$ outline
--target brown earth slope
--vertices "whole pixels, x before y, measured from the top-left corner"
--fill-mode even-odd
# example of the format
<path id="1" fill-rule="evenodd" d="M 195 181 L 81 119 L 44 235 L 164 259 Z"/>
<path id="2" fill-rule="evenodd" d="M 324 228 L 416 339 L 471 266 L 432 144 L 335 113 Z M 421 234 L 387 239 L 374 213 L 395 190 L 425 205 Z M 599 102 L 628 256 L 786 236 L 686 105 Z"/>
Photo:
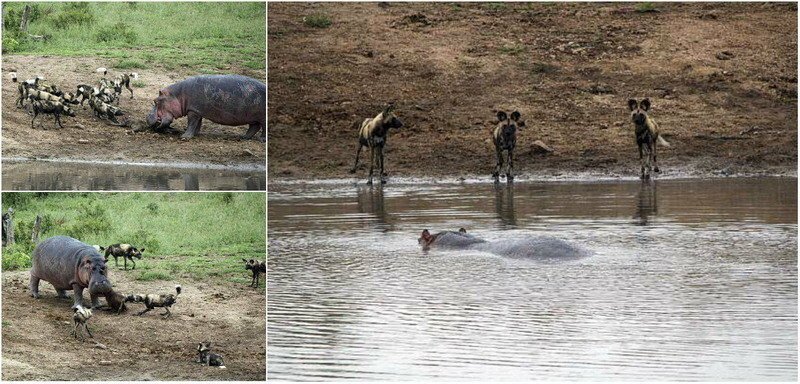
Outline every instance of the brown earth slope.
<path id="1" fill-rule="evenodd" d="M 83 83 L 97 86 L 102 75 L 94 72 L 97 67 L 110 67 L 106 60 L 91 58 L 72 58 L 68 57 L 3 55 L 2 120 L 2 157 L 62 158 L 105 161 L 190 162 L 222 164 L 254 164 L 263 165 L 266 157 L 266 145 L 256 140 L 238 140 L 248 127 L 231 127 L 219 125 L 204 119 L 200 133 L 189 141 L 181 141 L 179 134 L 159 134 L 151 131 L 134 133 L 131 129 L 115 126 L 94 116 L 90 108 L 75 107 L 77 117 L 62 117 L 63 129 L 56 129 L 52 116 L 36 117 L 36 129 L 31 129 L 31 115 L 14 105 L 18 94 L 16 83 L 11 82 L 9 72 L 16 72 L 22 81 L 40 74 L 44 76 L 48 83 L 55 84 L 65 91 L 75 92 L 77 85 Z M 170 72 L 157 68 L 119 70 L 109 68 L 109 79 L 123 72 L 137 72 L 144 87 L 133 87 L 134 99 L 129 99 L 130 92 L 125 88 L 119 105 L 127 114 L 119 120 L 130 119 L 144 121 L 160 88 L 197 74 L 190 71 L 183 73 Z M 239 73 L 258 79 L 265 79 L 265 72 L 243 68 L 232 69 L 230 73 Z M 187 118 L 176 119 L 172 126 L 182 133 L 186 128 Z"/>
<path id="2" fill-rule="evenodd" d="M 129 304 L 129 310 L 119 315 L 97 309 L 88 323 L 94 339 L 76 340 L 71 334 L 72 299 L 58 299 L 52 286 L 44 281 L 40 286 L 41 298 L 37 300 L 28 295 L 29 271 L 3 272 L 2 293 L 2 345 L 3 351 L 2 380 L 265 380 L 266 362 L 265 313 L 266 303 L 263 285 L 257 290 L 240 283 L 180 281 L 183 289 L 172 309 L 173 317 L 162 320 L 163 309 L 157 308 L 141 316 L 131 316 L 145 308 L 142 304 Z M 129 278 L 132 273 L 112 268 L 109 275 L 120 293 L 174 293 L 174 283 L 161 281 L 143 282 Z M 227 370 L 195 364 L 197 343 L 211 340 L 213 351 L 223 355 Z"/>
<path id="3" fill-rule="evenodd" d="M 348 3 L 301 4 L 271 3 L 268 10 L 269 150 L 269 174 L 278 178 L 347 177 L 357 148 L 353 122 L 376 115 L 386 101 L 396 101 L 398 115 L 407 126 L 390 134 L 387 155 L 387 171 L 394 176 L 445 176 L 489 175 L 494 164 L 494 151 L 489 138 L 496 110 L 520 110 L 528 126 L 518 134 L 516 172 L 530 175 L 580 171 L 635 175 L 639 166 L 626 99 L 649 97 L 653 102 L 652 113 L 672 147 L 659 152 L 665 174 L 681 171 L 702 174 L 746 172 L 797 173 L 797 19 L 796 4 L 655 4 L 656 12 L 637 12 L 637 4 L 502 4 Z M 328 28 L 315 28 L 304 23 L 304 16 L 325 15 L 333 22 Z M 555 151 L 541 155 L 531 145 L 539 139 Z M 367 169 L 362 165 L 357 175 L 364 178 Z"/>

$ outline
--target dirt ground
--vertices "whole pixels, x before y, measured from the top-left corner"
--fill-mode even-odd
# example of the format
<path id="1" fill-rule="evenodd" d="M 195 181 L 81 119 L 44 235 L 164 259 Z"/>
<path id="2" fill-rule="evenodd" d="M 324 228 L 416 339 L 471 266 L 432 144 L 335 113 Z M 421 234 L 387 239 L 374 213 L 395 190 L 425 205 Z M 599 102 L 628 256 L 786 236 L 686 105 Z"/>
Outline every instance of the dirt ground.
<path id="1" fill-rule="evenodd" d="M 129 99 L 129 91 L 123 88 L 120 106 L 126 114 L 121 118 L 144 121 L 152 106 L 152 101 L 163 87 L 197 74 L 187 69 L 181 73 L 168 71 L 158 68 L 115 70 L 107 60 L 91 58 L 3 55 L 2 120 L 2 157 L 59 158 L 94 160 L 234 164 L 254 164 L 263 165 L 266 157 L 266 145 L 258 140 L 240 140 L 239 136 L 246 132 L 247 126 L 235 127 L 222 126 L 204 119 L 200 133 L 189 141 L 180 141 L 180 136 L 186 128 L 187 120 L 184 116 L 171 125 L 181 132 L 177 134 L 161 134 L 150 131 L 134 132 L 129 128 L 115 126 L 96 117 L 86 103 L 87 108 L 75 107 L 77 117 L 62 117 L 63 129 L 56 129 L 52 116 L 36 117 L 36 129 L 30 129 L 31 116 L 14 104 L 18 95 L 17 84 L 10 81 L 9 72 L 17 72 L 21 81 L 41 74 L 51 84 L 55 84 L 65 91 L 75 92 L 78 84 L 98 84 L 102 75 L 95 72 L 97 67 L 108 67 L 110 79 L 123 72 L 136 72 L 146 87 L 134 88 L 134 99 Z M 266 72 L 242 68 L 233 68 L 229 71 L 264 80 Z"/>
<path id="2" fill-rule="evenodd" d="M 264 284 L 259 289 L 223 282 L 180 281 L 183 290 L 172 310 L 174 316 L 165 320 L 159 315 L 164 309 L 157 308 L 140 317 L 132 315 L 144 308 L 142 304 L 129 303 L 129 310 L 120 315 L 96 309 L 88 324 L 95 338 L 82 342 L 71 336 L 72 299 L 58 299 L 52 286 L 44 281 L 40 286 L 41 298 L 37 300 L 28 295 L 29 271 L 3 272 L 2 297 L 2 376 L 4 380 L 265 380 L 266 366 L 265 310 L 266 306 Z M 112 270 L 109 275 L 117 291 L 125 293 L 174 293 L 174 283 L 161 281 L 147 282 L 134 281 L 123 270 Z M 210 340 L 214 352 L 223 355 L 227 370 L 195 364 L 197 343 Z"/>
<path id="3" fill-rule="evenodd" d="M 706 174 L 766 173 L 797 173 L 797 12 L 795 4 L 654 3 L 655 12 L 638 12 L 636 3 L 431 4 L 427 3 L 272 3 L 268 5 L 269 173 L 271 179 L 349 177 L 357 145 L 354 122 L 377 115 L 385 102 L 394 101 L 405 128 L 390 132 L 386 157 L 389 176 L 449 176 L 490 175 L 496 160 L 490 138 L 496 110 L 520 110 L 528 126 L 518 133 L 515 165 L 518 175 L 557 174 L 567 171 L 638 175 L 638 155 L 626 100 L 647 97 L 653 102 L 651 114 L 672 146 L 658 152 L 665 176 L 679 172 Z M 314 28 L 303 23 L 306 16 L 326 14 L 333 23 L 327 28 Z M 540 151 L 532 144 L 539 139 L 553 152 Z M 368 167 L 361 165 L 356 177 L 366 177 Z"/>

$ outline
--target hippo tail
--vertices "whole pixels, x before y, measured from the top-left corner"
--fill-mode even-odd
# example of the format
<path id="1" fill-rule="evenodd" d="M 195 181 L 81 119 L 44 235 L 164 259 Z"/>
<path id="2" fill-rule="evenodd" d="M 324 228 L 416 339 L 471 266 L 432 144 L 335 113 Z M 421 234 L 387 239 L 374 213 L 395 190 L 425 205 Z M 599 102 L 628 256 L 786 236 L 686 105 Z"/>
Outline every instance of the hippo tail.
<path id="1" fill-rule="evenodd" d="M 182 287 L 180 285 L 176 285 L 175 287 L 176 291 L 176 296 L 180 294 L 182 290 Z"/>

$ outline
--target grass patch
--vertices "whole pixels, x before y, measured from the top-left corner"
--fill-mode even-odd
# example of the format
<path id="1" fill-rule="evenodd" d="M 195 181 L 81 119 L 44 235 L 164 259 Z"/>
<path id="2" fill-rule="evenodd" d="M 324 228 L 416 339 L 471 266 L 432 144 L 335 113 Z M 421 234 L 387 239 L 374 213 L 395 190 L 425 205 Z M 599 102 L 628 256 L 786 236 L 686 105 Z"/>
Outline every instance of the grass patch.
<path id="1" fill-rule="evenodd" d="M 492 2 L 488 3 L 485 3 L 484 6 L 487 9 L 494 11 L 499 11 L 507 9 L 508 5 L 506 3 L 498 2 Z"/>
<path id="2" fill-rule="evenodd" d="M 148 85 L 147 84 L 147 83 L 143 81 L 139 80 L 132 80 L 131 83 L 132 87 L 137 88 L 142 88 Z"/>
<path id="3" fill-rule="evenodd" d="M 642 13 L 653 12 L 658 12 L 658 11 L 655 6 L 652 2 L 643 2 L 645 3 L 641 3 L 637 4 L 635 8 L 636 12 Z"/>
<path id="4" fill-rule="evenodd" d="M 93 56 L 110 59 L 122 64 L 121 68 L 143 68 L 156 65 L 174 69 L 210 68 L 217 73 L 225 73 L 247 61 L 250 69 L 262 70 L 266 68 L 266 3 L 244 2 L 217 3 L 201 2 L 150 2 L 136 3 L 114 2 L 62 3 L 54 2 L 4 3 L 3 52 L 13 54 L 67 56 Z M 46 36 L 45 40 L 32 39 L 18 30 L 25 4 L 33 6 L 27 32 L 33 35 Z M 202 23 L 179 22 L 182 20 L 202 20 Z"/>
<path id="5" fill-rule="evenodd" d="M 502 46 L 498 49 L 500 53 L 508 55 L 516 55 L 521 53 L 524 51 L 524 47 L 520 45 L 512 44 L 508 44 L 503 46 Z"/>
<path id="6" fill-rule="evenodd" d="M 13 206 L 16 243 L 3 249 L 2 264 L 4 271 L 30 268 L 30 258 L 34 245 L 30 240 L 34 220 L 37 214 L 42 216 L 42 239 L 57 235 L 72 236 L 86 243 L 106 246 L 115 243 L 129 243 L 145 249 L 142 260 L 136 260 L 136 280 L 173 280 L 177 276 L 197 279 L 208 278 L 219 278 L 238 281 L 244 274 L 241 258 L 264 260 L 266 252 L 265 239 L 265 208 L 264 194 L 255 193 L 14 193 L 3 193 L 3 212 Z"/>
<path id="7" fill-rule="evenodd" d="M 551 64 L 538 62 L 535 62 L 531 64 L 530 72 L 534 74 L 547 74 L 557 72 L 558 67 Z"/>
<path id="8" fill-rule="evenodd" d="M 120 59 L 113 68 L 120 69 L 142 69 L 147 67 L 142 61 L 134 59 Z"/>
<path id="9" fill-rule="evenodd" d="M 327 28 L 331 26 L 332 22 L 330 18 L 327 15 L 319 13 L 321 14 L 314 14 L 304 17 L 303 21 L 305 25 L 314 28 Z"/>

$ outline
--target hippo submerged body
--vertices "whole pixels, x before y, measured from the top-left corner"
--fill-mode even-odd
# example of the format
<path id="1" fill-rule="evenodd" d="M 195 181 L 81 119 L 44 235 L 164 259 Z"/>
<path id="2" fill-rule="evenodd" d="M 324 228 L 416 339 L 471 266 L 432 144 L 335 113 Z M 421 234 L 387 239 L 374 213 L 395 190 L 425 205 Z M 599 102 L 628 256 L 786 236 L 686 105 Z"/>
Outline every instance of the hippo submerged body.
<path id="1" fill-rule="evenodd" d="M 249 129 L 242 138 L 251 139 L 260 129 L 262 141 L 266 136 L 266 84 L 249 77 L 238 75 L 205 75 L 192 77 L 169 86 L 159 91 L 159 95 L 154 101 L 154 105 L 146 120 L 151 128 L 160 130 L 168 128 L 174 119 L 184 116 L 188 116 L 188 127 L 182 137 L 186 139 L 191 138 L 199 132 L 203 117 L 219 124 L 232 126 L 249 125 Z"/>
<path id="2" fill-rule="evenodd" d="M 418 241 L 425 251 L 433 247 L 451 249 L 473 250 L 492 253 L 503 256 L 515 258 L 550 259 L 571 259 L 589 256 L 590 252 L 560 239 L 549 237 L 534 237 L 523 239 L 489 242 L 469 234 L 462 228 L 458 232 L 446 231 L 435 234 L 431 234 L 425 229 Z"/>
<path id="3" fill-rule="evenodd" d="M 62 236 L 55 236 L 42 241 L 35 247 L 32 257 L 32 268 L 30 272 L 30 283 L 31 297 L 40 298 L 38 289 L 40 280 L 46 281 L 52 284 L 60 297 L 66 297 L 66 290 L 74 290 L 74 306 L 83 306 L 82 295 L 84 289 L 89 288 L 93 308 L 99 306 L 98 300 L 99 296 L 105 296 L 110 306 L 120 305 L 115 298 L 111 283 L 107 278 L 105 260 L 94 247 L 70 237 Z"/>

